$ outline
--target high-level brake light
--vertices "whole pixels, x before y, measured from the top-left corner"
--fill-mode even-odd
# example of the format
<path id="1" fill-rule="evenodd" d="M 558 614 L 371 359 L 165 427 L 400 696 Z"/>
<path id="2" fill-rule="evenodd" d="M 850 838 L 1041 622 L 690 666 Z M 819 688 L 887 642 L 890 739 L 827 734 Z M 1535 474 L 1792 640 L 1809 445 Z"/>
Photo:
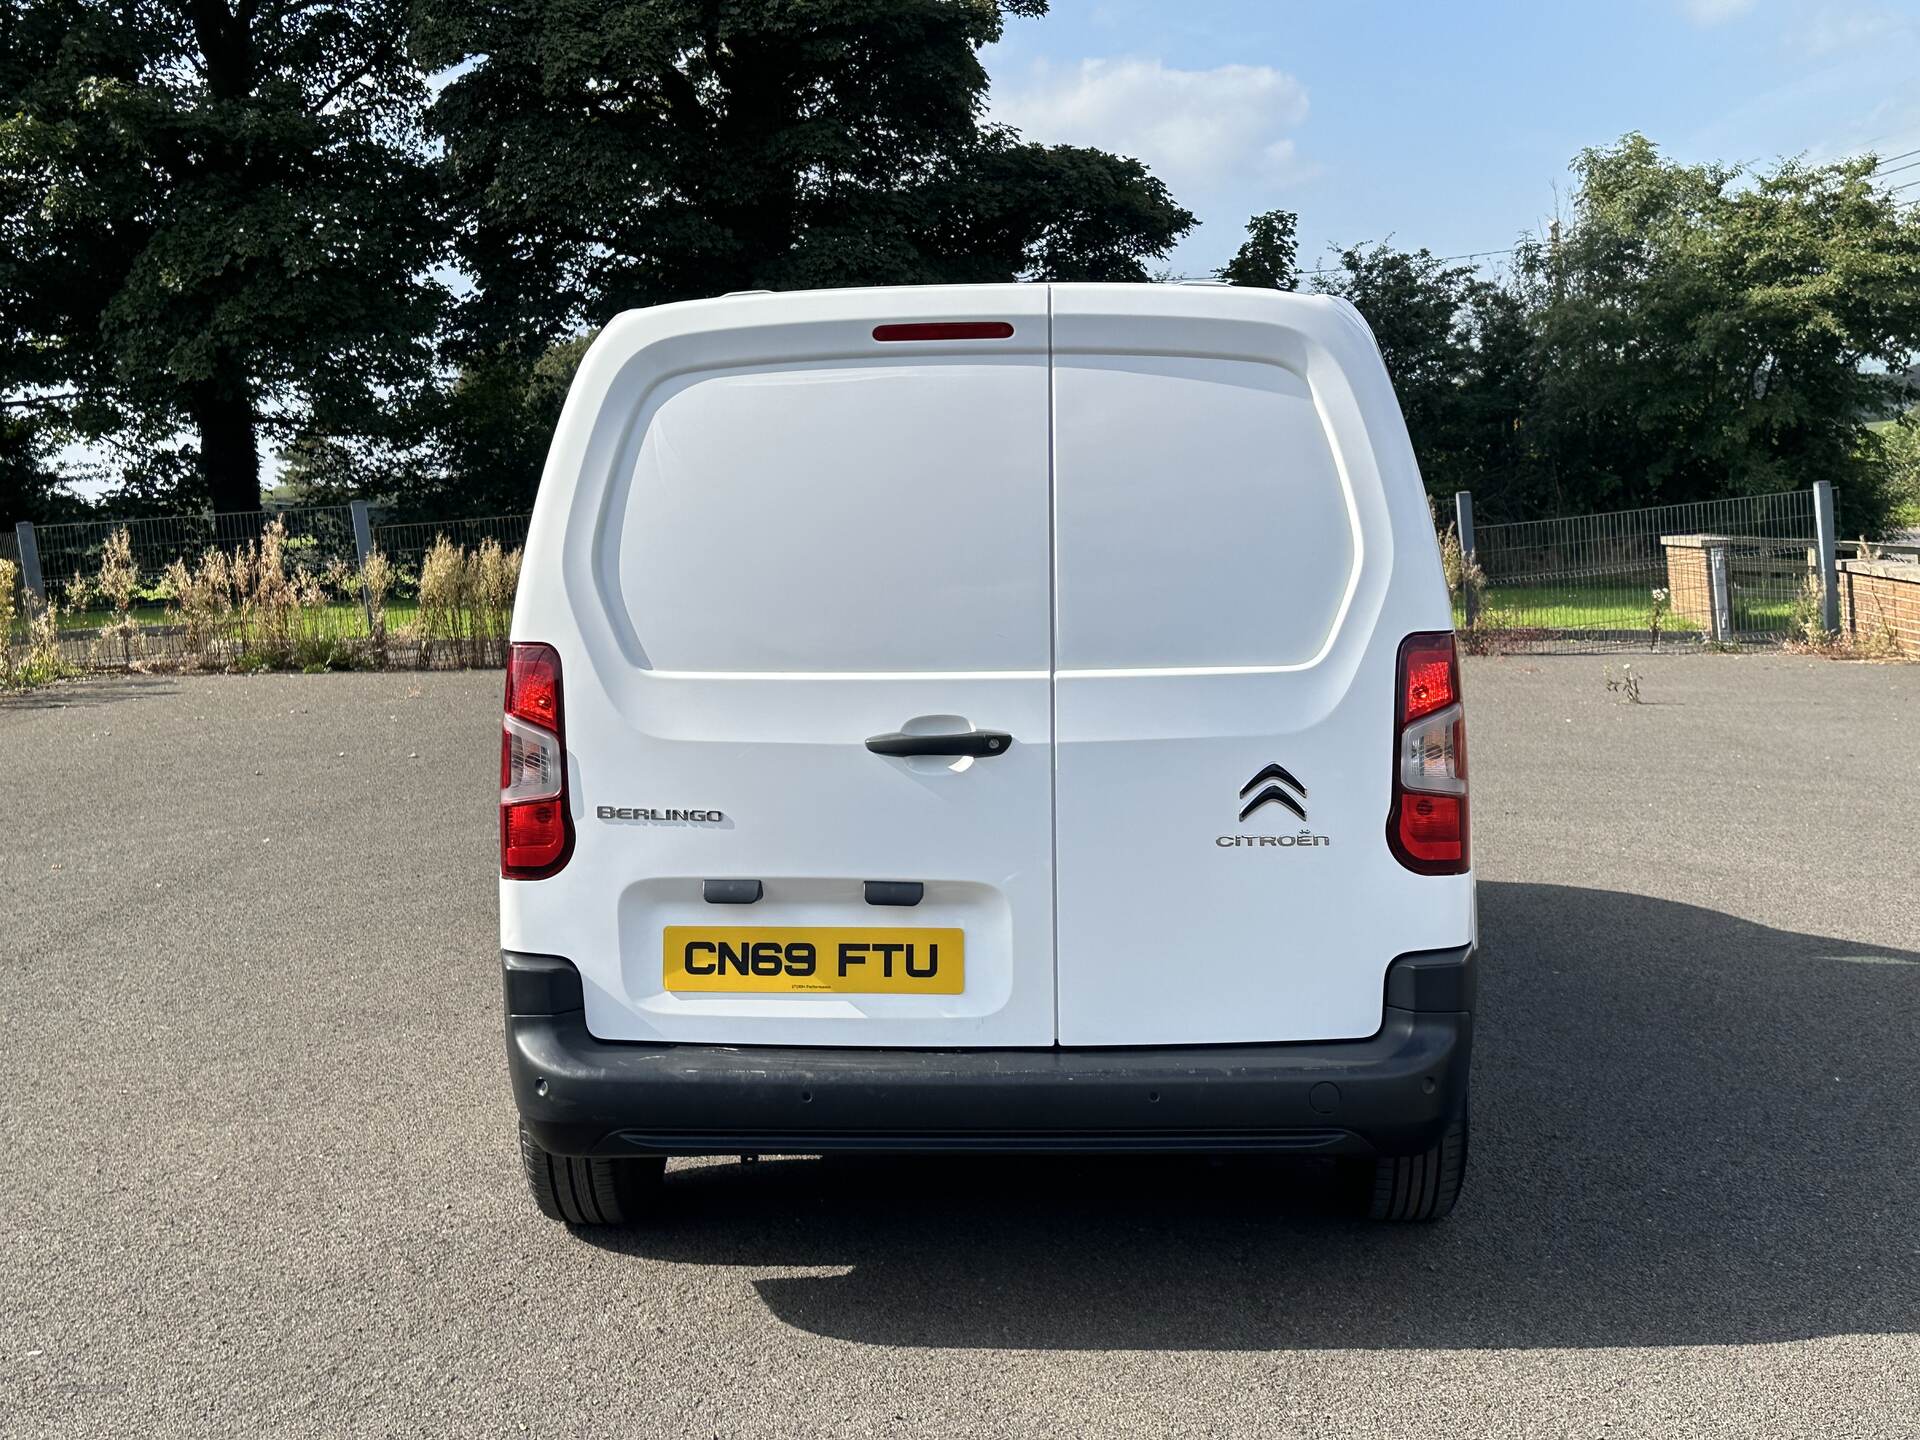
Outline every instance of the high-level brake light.
<path id="1" fill-rule="evenodd" d="M 957 321 L 953 322 L 921 322 L 881 324 L 872 330 L 873 340 L 885 342 L 952 340 L 1010 339 L 1015 333 L 1012 323 L 1001 321 Z"/>

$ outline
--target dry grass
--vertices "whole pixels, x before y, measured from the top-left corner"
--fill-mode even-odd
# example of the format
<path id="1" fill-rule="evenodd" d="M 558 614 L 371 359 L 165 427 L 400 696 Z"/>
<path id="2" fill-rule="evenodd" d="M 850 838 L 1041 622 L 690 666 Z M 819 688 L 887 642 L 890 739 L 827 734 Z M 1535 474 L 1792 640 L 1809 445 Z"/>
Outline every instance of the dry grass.
<path id="1" fill-rule="evenodd" d="M 1821 585 L 1817 576 L 1808 575 L 1795 596 L 1787 648 L 1797 653 L 1815 654 L 1838 660 L 1882 661 L 1914 658 L 1903 649 L 1895 626 L 1876 593 L 1864 591 L 1865 609 L 1856 604 L 1849 629 L 1833 632 L 1824 627 Z M 1863 555 L 1875 559 L 1875 552 L 1862 540 Z"/>
<path id="2" fill-rule="evenodd" d="M 18 583 L 18 566 L 12 561 L 0 558 L 0 689 L 15 688 L 15 669 L 12 640 L 16 611 L 16 587 Z"/>
<path id="3" fill-rule="evenodd" d="M 367 614 L 369 651 L 376 668 L 385 668 L 388 662 L 386 603 L 398 576 L 387 556 L 377 548 L 372 550 L 356 576 L 357 584 Z"/>
<path id="4" fill-rule="evenodd" d="M 124 530 L 108 540 L 97 576 L 76 576 L 69 593 L 108 610 L 94 631 L 88 658 L 94 666 L 233 670 L 386 668 L 502 664 L 521 556 L 489 539 L 471 553 L 440 537 L 421 565 L 417 616 L 409 626 L 390 625 L 387 604 L 398 586 L 415 580 L 377 550 L 360 566 L 310 564 L 277 517 L 264 525 L 258 540 L 230 550 L 208 548 L 195 563 L 177 559 L 164 570 L 159 588 L 167 601 L 163 620 L 143 625 L 131 608 L 140 582 Z"/>
<path id="5" fill-rule="evenodd" d="M 49 683 L 66 673 L 67 668 L 62 662 L 58 638 L 58 610 L 52 605 L 40 605 L 28 596 L 29 620 L 24 653 L 16 655 L 14 628 L 18 618 L 19 571 L 15 561 L 0 560 L 0 689 L 12 690 L 29 689 Z"/>
<path id="6" fill-rule="evenodd" d="M 97 576 L 87 583 L 88 593 L 105 601 L 112 609 L 112 618 L 97 630 L 93 648 L 95 661 L 117 661 L 128 669 L 144 654 L 143 627 L 129 614 L 140 580 L 140 569 L 134 557 L 128 529 L 123 526 L 111 533 L 104 544 Z"/>
<path id="7" fill-rule="evenodd" d="M 521 559 L 520 549 L 506 553 L 495 539 L 485 539 L 477 551 L 469 552 L 440 535 L 424 557 L 420 572 L 418 612 L 411 636 L 420 643 L 422 664 L 444 661 L 473 665 L 498 665 L 504 663 L 506 641 Z"/>

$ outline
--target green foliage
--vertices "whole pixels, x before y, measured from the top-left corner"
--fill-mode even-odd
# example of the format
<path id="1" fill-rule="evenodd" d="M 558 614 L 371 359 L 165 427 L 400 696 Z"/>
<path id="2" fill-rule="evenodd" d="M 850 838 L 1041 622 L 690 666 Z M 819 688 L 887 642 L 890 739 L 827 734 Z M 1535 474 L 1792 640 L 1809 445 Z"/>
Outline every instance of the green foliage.
<path id="1" fill-rule="evenodd" d="M 0 519 L 54 519 L 84 504 L 57 484 L 47 458 L 69 439 L 119 441 L 132 459 L 110 504 L 115 515 L 257 504 L 260 440 L 280 446 L 290 484 L 311 501 L 377 498 L 396 516 L 521 510 L 530 502 L 565 391 L 594 328 L 620 309 L 741 289 L 1041 279 L 1142 280 L 1195 220 L 1139 162 L 1080 147 L 1038 145 L 987 121 L 981 52 L 1011 15 L 1043 15 L 1045 0 L 134 0 L 7 0 L 0 26 Z M 1872 183 L 1873 158 L 1756 170 L 1674 164 L 1637 133 L 1577 158 L 1570 221 L 1550 242 L 1524 245 L 1501 281 L 1420 250 L 1350 247 L 1314 288 L 1351 298 L 1371 324 L 1396 384 L 1430 491 L 1472 488 L 1486 521 L 1834 484 L 1850 530 L 1920 522 L 1920 420 L 1869 429 L 1920 344 L 1920 212 Z M 1284 290 L 1298 285 L 1296 215 L 1277 208 L 1254 217 L 1221 279 Z M 451 256 L 473 283 L 455 312 L 435 270 Z"/>
<path id="2" fill-rule="evenodd" d="M 1557 245 L 1531 248 L 1522 258 L 1521 279 L 1538 311 L 1536 363 L 1541 391 L 1535 445 L 1543 462 L 1592 509 L 1795 489 L 1826 479 L 1842 492 L 1848 524 L 1879 528 L 1887 511 L 1883 485 L 1860 445 L 1863 423 L 1883 410 L 1891 381 L 1879 369 L 1907 365 L 1920 341 L 1920 217 L 1872 183 L 1873 156 L 1817 166 L 1791 160 L 1764 171 L 1670 163 L 1643 137 L 1632 134 L 1611 148 L 1585 151 L 1575 164 L 1574 218 Z"/>
<path id="3" fill-rule="evenodd" d="M 84 503 L 66 489 L 61 478 L 47 462 L 47 434 L 43 420 L 28 414 L 12 414 L 0 409 L 0 527 L 9 530 L 19 519 L 45 523 L 73 517 L 84 508 Z"/>
<path id="4" fill-rule="evenodd" d="M 161 0 L 110 6 L 79 0 L 14 0 L 0 15 L 0 287 L 0 376 L 70 435 L 127 436 L 154 449 L 185 428 L 196 438 L 188 460 L 204 495 L 221 509 L 257 506 L 259 434 L 309 422 L 334 435 L 379 430 L 386 399 L 425 377 L 441 290 L 424 275 L 442 252 L 443 212 L 418 129 L 427 87 L 404 52 L 405 0 Z"/>
<path id="5" fill-rule="evenodd" d="M 1790 160 L 1764 172 L 1670 163 L 1640 135 L 1578 158 L 1572 222 L 1550 243 L 1522 245 L 1510 278 L 1492 282 L 1468 267 L 1384 245 L 1346 250 L 1316 289 L 1349 297 L 1369 320 L 1393 376 L 1429 489 L 1437 496 L 1470 487 L 1486 520 L 1618 509 L 1799 488 L 1827 479 L 1841 496 L 1847 523 L 1878 534 L 1905 495 L 1916 495 L 1905 435 L 1869 437 L 1865 421 L 1885 412 L 1892 379 L 1920 347 L 1920 216 L 1871 186 L 1872 157 L 1816 167 Z"/>
<path id="6" fill-rule="evenodd" d="M 568 388 L 593 336 L 587 333 L 550 346 L 527 363 L 503 347 L 487 355 L 470 357 L 451 388 L 440 397 L 435 475 L 453 478 L 453 485 L 431 484 L 417 488 L 407 499 L 422 515 L 460 513 L 446 507 L 456 501 L 470 508 L 464 513 L 505 513 L 529 510 Z"/>
<path id="7" fill-rule="evenodd" d="M 1276 209 L 1252 216 L 1247 223 L 1247 238 L 1228 262 L 1214 272 L 1216 277 L 1240 285 L 1292 291 L 1298 289 L 1297 254 L 1297 213 Z"/>
<path id="8" fill-rule="evenodd" d="M 1339 295 L 1353 303 L 1367 319 L 1396 388 L 1430 493 L 1444 498 L 1463 488 L 1473 490 L 1482 514 L 1491 518 L 1505 512 L 1554 513 L 1531 476 L 1523 441 L 1524 424 L 1536 398 L 1532 356 L 1536 319 L 1514 291 L 1485 279 L 1471 265 L 1449 264 L 1423 249 L 1406 253 L 1383 243 L 1338 252 L 1336 269 L 1313 278 L 1315 292 Z"/>
<path id="9" fill-rule="evenodd" d="M 428 68 L 459 68 L 433 104 L 431 125 L 446 147 L 446 184 L 464 216 L 459 256 L 478 287 L 462 318 L 478 352 L 535 354 L 624 308 L 741 289 L 1047 278 L 1135 279 L 1195 222 L 1138 163 L 1081 148 L 1036 146 L 981 121 L 987 78 L 977 51 L 1000 36 L 1004 13 L 1041 14 L 1042 0 L 709 0 L 613 0 L 594 6 L 418 0 L 415 47 Z"/>
<path id="10" fill-rule="evenodd" d="M 1891 523 L 1902 527 L 1920 527 L 1920 409 L 1915 407 L 1891 422 L 1871 427 L 1864 443 L 1863 461 L 1882 477 Z"/>

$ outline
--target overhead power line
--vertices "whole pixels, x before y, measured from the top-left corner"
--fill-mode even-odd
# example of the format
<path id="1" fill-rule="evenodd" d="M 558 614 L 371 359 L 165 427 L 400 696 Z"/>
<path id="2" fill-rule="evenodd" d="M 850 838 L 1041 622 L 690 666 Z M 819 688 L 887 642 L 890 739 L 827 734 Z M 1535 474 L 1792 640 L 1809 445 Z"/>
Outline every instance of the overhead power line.
<path id="1" fill-rule="evenodd" d="M 1521 244 L 1509 247 L 1433 257 L 1437 262 L 1444 263 L 1453 261 L 1512 255 L 1527 247 Z M 1295 271 L 1296 276 L 1302 277 L 1342 272 L 1343 266 L 1334 265 Z M 1175 281 L 1203 281 L 1218 278 L 1209 272 L 1204 274 L 1182 274 L 1169 277 Z M 1363 242 L 1361 248 L 1369 242 Z"/>
<path id="2" fill-rule="evenodd" d="M 1889 162 L 1920 156 L 1920 148 L 1880 158 L 1872 175 L 1876 178 L 1920 168 L 1920 158 L 1888 169 Z M 1434 257 L 1440 263 L 1517 254 L 1528 246 L 1522 244 L 1509 247 Z M 1339 272 L 1345 267 L 1334 265 L 1294 271 L 1297 277 L 1305 277 Z M 1177 281 L 1207 280 L 1217 278 L 1211 272 L 1201 275 L 1179 275 L 1170 277 Z M 1920 184 L 1917 180 L 1890 187 L 1888 193 L 1899 193 Z"/>

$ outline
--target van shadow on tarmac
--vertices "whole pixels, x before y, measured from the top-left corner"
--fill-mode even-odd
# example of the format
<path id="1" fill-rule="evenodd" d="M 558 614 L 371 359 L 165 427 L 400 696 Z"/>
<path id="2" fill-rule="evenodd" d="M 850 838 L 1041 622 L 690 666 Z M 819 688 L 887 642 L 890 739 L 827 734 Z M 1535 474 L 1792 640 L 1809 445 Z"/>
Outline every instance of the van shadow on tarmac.
<path id="1" fill-rule="evenodd" d="M 851 1268 L 834 1275 L 769 1276 L 755 1283 L 778 1319 L 823 1336 L 882 1345 L 1064 1349 L 1503 1348 L 1729 1344 L 1920 1330 L 1920 1209 L 1911 1202 L 1920 1163 L 1920 954 L 1780 931 L 1697 907 L 1630 894 L 1538 884 L 1481 884 L 1483 944 L 1469 1182 L 1453 1218 L 1432 1226 L 1380 1227 L 1337 1218 L 1326 1168 L 1295 1161 L 1163 1159 L 800 1159 L 684 1167 L 668 1174 L 666 1215 L 657 1227 L 580 1234 L 607 1249 L 695 1265 Z"/>
<path id="2" fill-rule="evenodd" d="M 171 677 L 154 676 L 111 675 L 85 677 L 61 682 L 36 689 L 0 695 L 0 712 L 97 708 L 171 696 L 179 690 L 179 683 Z"/>

